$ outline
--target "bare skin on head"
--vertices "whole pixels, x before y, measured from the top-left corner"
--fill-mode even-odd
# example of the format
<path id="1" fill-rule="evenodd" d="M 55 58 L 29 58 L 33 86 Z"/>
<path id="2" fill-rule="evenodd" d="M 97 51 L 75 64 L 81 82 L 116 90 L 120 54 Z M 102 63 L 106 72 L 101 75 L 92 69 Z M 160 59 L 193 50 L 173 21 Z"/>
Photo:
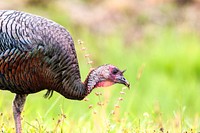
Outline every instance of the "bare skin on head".
<path id="1" fill-rule="evenodd" d="M 103 65 L 99 67 L 94 70 L 91 71 L 89 76 L 88 78 L 92 79 L 88 81 L 87 82 L 87 78 L 85 82 L 88 84 L 88 88 L 90 88 L 105 87 L 110 86 L 117 83 L 122 84 L 123 84 L 129 88 L 130 84 L 128 82 L 124 77 L 123 74 L 125 71 L 122 71 L 120 70 L 116 67 L 112 65 L 108 64 L 107 65 Z"/>

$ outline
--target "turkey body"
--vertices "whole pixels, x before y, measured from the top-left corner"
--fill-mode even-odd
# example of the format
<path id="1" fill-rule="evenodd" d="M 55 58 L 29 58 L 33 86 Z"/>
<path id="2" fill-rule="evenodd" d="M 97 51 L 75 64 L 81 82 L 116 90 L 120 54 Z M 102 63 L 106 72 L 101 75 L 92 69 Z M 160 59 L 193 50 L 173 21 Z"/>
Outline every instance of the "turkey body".
<path id="1" fill-rule="evenodd" d="M 91 71 L 84 82 L 81 82 L 81 80 L 79 68 L 73 40 L 69 33 L 65 28 L 54 22 L 45 18 L 38 16 L 18 11 L 4 10 L 0 12 L 0 89 L 10 91 L 16 94 L 13 104 L 13 112 L 15 123 L 16 133 L 21 133 L 22 130 L 21 125 L 21 114 L 28 94 L 35 93 L 45 89 L 47 89 L 46 97 L 51 97 L 54 91 L 58 92 L 66 98 L 77 100 L 81 100 L 91 92 L 94 88 L 110 86 L 117 83 L 126 85 L 129 88 L 129 84 L 123 75 L 124 71 L 119 70 L 118 68 L 112 65 L 102 65 Z"/>
<path id="2" fill-rule="evenodd" d="M 19 94 L 26 94 L 35 93 L 40 91 L 46 89 L 48 90 L 46 96 L 50 95 L 54 90 L 62 94 L 67 98 L 75 99 L 82 99 L 81 94 L 84 89 L 80 90 L 76 89 L 76 83 L 80 83 L 80 76 L 79 68 L 73 41 L 69 33 L 65 28 L 54 22 L 45 18 L 30 14 L 17 11 L 8 10 L 0 11 L 0 89 L 4 90 L 8 90 L 14 93 Z M 69 90 L 63 92 L 67 87 Z M 79 85 L 77 88 L 80 88 L 80 84 Z M 74 87 L 75 89 L 69 89 Z"/>

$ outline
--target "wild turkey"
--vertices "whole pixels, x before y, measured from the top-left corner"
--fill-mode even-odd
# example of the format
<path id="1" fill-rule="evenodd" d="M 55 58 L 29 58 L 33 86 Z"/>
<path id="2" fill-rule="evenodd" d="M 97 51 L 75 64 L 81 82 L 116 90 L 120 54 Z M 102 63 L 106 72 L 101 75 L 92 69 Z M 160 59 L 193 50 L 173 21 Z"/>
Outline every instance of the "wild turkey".
<path id="1" fill-rule="evenodd" d="M 85 81 L 82 84 L 80 75 L 78 62 L 73 40 L 69 33 L 65 28 L 54 22 L 45 18 L 38 16 L 18 11 L 8 10 L 1 10 L 0 13 L 0 90 L 8 90 L 16 94 L 13 104 L 13 111 L 16 129 L 16 133 L 21 133 L 21 117 L 20 115 L 26 99 L 27 94 L 35 93 L 47 89 L 46 97 L 51 97 L 54 91 L 58 92 L 66 98 L 77 100 L 81 100 L 85 97 L 95 88 L 109 86 L 118 83 L 123 84 L 129 87 L 129 83 L 123 76 L 124 71 L 120 71 L 117 67 L 109 64 L 98 67 L 90 72 Z"/>

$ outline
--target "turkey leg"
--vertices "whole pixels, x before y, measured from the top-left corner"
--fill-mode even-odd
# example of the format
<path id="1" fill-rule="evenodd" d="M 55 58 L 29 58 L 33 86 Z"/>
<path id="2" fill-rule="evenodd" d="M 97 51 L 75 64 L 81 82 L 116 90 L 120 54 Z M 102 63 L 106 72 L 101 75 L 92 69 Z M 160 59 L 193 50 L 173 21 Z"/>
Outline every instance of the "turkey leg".
<path id="1" fill-rule="evenodd" d="M 23 109 L 26 98 L 27 95 L 25 94 L 19 95 L 21 94 L 16 94 L 15 98 L 13 102 L 13 112 L 15 123 L 16 133 L 20 133 L 22 132 L 21 123 L 21 113 Z"/>

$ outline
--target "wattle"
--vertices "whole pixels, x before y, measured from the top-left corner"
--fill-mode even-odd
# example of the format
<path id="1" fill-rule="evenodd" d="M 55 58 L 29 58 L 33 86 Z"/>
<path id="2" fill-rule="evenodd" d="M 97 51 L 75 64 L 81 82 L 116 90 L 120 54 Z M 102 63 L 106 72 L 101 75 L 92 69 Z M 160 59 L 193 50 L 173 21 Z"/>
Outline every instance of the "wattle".
<path id="1" fill-rule="evenodd" d="M 114 82 L 110 81 L 102 81 L 98 83 L 97 83 L 95 87 L 106 87 L 110 86 L 114 84 Z"/>

